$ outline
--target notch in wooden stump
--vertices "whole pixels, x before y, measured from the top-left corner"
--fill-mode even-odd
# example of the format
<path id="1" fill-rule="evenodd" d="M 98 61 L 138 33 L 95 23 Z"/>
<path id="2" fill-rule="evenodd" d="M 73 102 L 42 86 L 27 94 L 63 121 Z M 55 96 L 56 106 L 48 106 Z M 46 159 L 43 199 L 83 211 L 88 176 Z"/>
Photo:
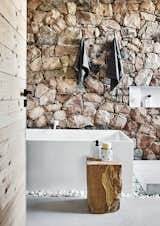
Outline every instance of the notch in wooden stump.
<path id="1" fill-rule="evenodd" d="M 90 212 L 93 213 L 107 213 L 117 211 L 120 207 L 120 196 L 122 188 L 121 173 L 121 164 L 116 162 L 108 162 L 98 161 L 87 159 L 87 181 L 88 203 L 88 207 Z"/>

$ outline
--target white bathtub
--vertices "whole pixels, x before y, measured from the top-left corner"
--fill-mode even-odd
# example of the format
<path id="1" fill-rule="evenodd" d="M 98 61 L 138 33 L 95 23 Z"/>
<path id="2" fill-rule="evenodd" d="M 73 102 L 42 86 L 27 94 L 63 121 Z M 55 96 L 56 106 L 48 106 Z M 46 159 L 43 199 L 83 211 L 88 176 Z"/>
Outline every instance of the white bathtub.
<path id="1" fill-rule="evenodd" d="M 49 190 L 55 192 L 59 190 L 63 190 L 67 191 L 72 190 L 86 191 L 86 156 L 90 156 L 92 152 L 93 141 L 97 140 L 104 141 L 108 141 L 112 143 L 113 150 L 114 156 L 114 160 L 122 162 L 122 188 L 123 192 L 132 192 L 132 176 L 133 170 L 132 166 L 133 162 L 133 141 L 120 131 L 116 130 L 93 130 L 59 129 L 55 130 L 47 129 L 27 129 L 26 133 L 27 143 L 27 190 Z"/>

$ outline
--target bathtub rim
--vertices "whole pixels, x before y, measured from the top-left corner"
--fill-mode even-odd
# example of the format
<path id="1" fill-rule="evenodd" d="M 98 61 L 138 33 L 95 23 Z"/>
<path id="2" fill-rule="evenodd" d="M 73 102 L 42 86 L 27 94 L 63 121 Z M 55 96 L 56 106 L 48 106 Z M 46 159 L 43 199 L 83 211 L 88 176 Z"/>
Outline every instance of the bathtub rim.
<path id="1" fill-rule="evenodd" d="M 62 141 L 69 142 L 83 142 L 98 140 L 103 141 L 106 139 L 110 140 L 108 141 L 119 142 L 129 142 L 133 144 L 134 144 L 133 140 L 126 135 L 125 133 L 120 130 L 111 130 L 85 129 L 57 129 L 55 130 L 51 129 L 47 129 L 27 128 L 26 131 L 26 141 L 43 141 L 50 142 L 48 141 L 54 142 L 58 142 Z M 90 138 L 92 137 L 87 138 L 81 137 L 73 139 L 73 137 L 70 138 L 69 135 L 74 133 L 76 136 L 81 134 L 77 134 L 79 133 L 86 133 L 86 136 L 89 132 L 89 135 L 95 135 L 95 132 L 97 132 L 99 136 L 99 137 L 95 138 L 97 137 Z M 117 135 L 119 135 L 119 139 L 113 139 L 114 132 Z M 59 137 L 62 133 L 65 133 L 66 137 L 65 138 Z M 112 132 L 110 135 L 109 132 Z M 108 136 L 109 138 L 106 137 Z M 68 138 L 67 136 L 68 134 Z"/>

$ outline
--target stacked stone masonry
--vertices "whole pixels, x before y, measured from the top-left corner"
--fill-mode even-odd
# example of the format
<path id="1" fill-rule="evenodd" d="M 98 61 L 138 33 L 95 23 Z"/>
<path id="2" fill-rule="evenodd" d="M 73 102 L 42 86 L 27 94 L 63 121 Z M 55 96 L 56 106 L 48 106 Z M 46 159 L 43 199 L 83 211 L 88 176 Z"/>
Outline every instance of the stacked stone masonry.
<path id="1" fill-rule="evenodd" d="M 114 0 L 87 0 L 67 1 L 61 0 L 57 1 L 53 0 L 28 0 L 28 71 L 27 88 L 33 92 L 28 96 L 27 113 L 27 126 L 30 128 L 51 128 L 55 119 L 60 121 L 60 128 L 79 128 L 120 129 L 133 139 L 136 149 L 135 153 L 137 158 L 150 159 L 160 159 L 160 109 L 147 109 L 141 108 L 131 109 L 129 106 L 129 86 L 133 85 L 144 86 L 160 86 L 160 0 Z M 115 90 L 110 92 L 110 82 L 107 78 L 108 57 L 110 53 L 110 45 L 115 35 L 119 41 L 122 55 L 125 75 Z M 74 66 L 79 43 L 82 37 L 84 37 L 88 51 L 89 58 L 92 66 L 90 74 L 85 81 L 85 90 L 78 90 Z"/>

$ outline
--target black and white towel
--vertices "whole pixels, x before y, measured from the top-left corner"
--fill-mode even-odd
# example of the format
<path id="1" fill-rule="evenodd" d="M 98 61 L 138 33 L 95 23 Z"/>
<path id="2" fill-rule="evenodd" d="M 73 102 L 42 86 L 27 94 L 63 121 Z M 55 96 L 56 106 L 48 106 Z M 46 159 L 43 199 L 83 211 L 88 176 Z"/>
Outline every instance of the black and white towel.
<path id="1" fill-rule="evenodd" d="M 124 72 L 123 70 L 122 59 L 120 49 L 118 42 L 116 38 L 114 38 L 113 42 L 111 44 L 111 53 L 108 60 L 108 68 L 107 72 L 108 76 L 107 77 L 111 79 L 111 90 L 112 90 L 116 87 L 123 76 Z"/>
<path id="2" fill-rule="evenodd" d="M 77 58 L 76 60 L 75 67 L 77 78 L 77 83 L 79 87 L 83 89 L 84 87 L 84 80 L 88 75 L 90 71 L 89 61 L 86 48 L 85 45 L 84 39 L 81 39 L 79 48 Z"/>

